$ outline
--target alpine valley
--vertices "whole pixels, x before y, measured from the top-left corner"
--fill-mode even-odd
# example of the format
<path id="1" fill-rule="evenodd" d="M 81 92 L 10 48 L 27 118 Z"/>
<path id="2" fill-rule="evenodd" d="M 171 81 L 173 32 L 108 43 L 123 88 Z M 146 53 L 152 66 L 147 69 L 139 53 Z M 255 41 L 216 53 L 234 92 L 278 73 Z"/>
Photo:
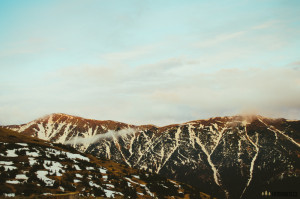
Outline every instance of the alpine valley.
<path id="1" fill-rule="evenodd" d="M 4 128 L 19 132 L 21 134 L 41 139 L 53 143 L 72 146 L 79 151 L 107 161 L 113 161 L 134 169 L 143 170 L 149 173 L 158 174 L 170 179 L 186 183 L 207 194 L 211 197 L 236 199 L 237 198 L 267 198 L 274 192 L 294 192 L 298 190 L 300 183 L 300 121 L 292 121 L 284 119 L 274 119 L 256 115 L 246 116 L 217 117 L 204 120 L 199 120 L 159 127 L 152 125 L 144 125 L 138 126 L 112 121 L 100 121 L 62 114 L 52 114 L 22 125 L 16 125 L 4 126 Z"/>

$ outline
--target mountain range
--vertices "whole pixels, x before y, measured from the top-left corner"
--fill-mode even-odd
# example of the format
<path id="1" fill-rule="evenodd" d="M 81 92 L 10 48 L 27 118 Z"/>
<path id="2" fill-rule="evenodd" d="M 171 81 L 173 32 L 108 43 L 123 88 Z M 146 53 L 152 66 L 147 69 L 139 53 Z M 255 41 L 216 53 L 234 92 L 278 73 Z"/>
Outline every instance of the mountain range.
<path id="1" fill-rule="evenodd" d="M 204 120 L 199 120 L 159 127 L 154 125 L 133 125 L 109 120 L 103 121 L 89 119 L 63 114 L 52 114 L 33 121 L 26 124 L 5 126 L 4 128 L 13 130 L 25 135 L 53 142 L 71 146 L 79 151 L 90 154 L 98 158 L 111 160 L 129 167 L 151 173 L 162 175 L 167 178 L 177 180 L 188 184 L 206 193 L 212 197 L 223 198 L 255 198 L 266 197 L 276 192 L 296 192 L 300 184 L 300 121 L 292 121 L 281 118 L 275 119 L 257 115 L 243 116 L 217 117 Z"/>
<path id="2" fill-rule="evenodd" d="M 99 159 L 89 154 L 80 152 L 69 146 L 42 140 L 17 133 L 7 129 L 0 128 L 0 196 L 8 197 L 35 198 L 79 198 L 77 197 L 117 198 L 209 198 L 209 195 L 200 192 L 196 189 L 183 183 L 168 179 L 159 175 L 131 168 L 125 165 L 119 164 L 103 158 Z"/>

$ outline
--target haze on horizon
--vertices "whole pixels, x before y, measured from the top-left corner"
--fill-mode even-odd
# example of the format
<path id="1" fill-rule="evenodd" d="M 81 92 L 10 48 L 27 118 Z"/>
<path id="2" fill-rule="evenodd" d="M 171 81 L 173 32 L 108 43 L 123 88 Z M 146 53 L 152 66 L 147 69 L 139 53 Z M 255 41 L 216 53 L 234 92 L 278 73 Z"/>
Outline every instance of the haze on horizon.
<path id="1" fill-rule="evenodd" d="M 101 120 L 113 120 L 135 124 L 147 124 L 164 125 L 217 116 L 232 115 L 249 112 L 267 116 L 300 119 L 300 14 L 300 1 L 296 0 L 210 1 L 201 0 L 171 1 L 130 0 L 126 1 L 82 0 L 56 0 L 34 1 L 9 0 L 0 2 L 0 125 L 25 123 L 50 113 L 63 113 Z"/>

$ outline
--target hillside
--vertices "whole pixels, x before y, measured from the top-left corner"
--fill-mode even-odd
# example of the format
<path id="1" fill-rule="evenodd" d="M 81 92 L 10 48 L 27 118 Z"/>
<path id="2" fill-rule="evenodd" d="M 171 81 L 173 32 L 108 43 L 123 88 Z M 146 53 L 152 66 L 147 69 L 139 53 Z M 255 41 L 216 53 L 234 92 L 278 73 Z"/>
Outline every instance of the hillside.
<path id="1" fill-rule="evenodd" d="M 90 197 L 117 198 L 172 198 L 205 198 L 207 195 L 190 186 L 171 180 L 165 178 L 155 174 L 151 174 L 128 167 L 103 158 L 98 159 L 91 155 L 79 152 L 71 147 L 53 143 L 24 135 L 6 129 L 0 128 L 0 195 L 8 197 L 21 196 L 29 196 L 34 197 L 44 195 L 79 193 L 80 196 Z"/>
<path id="2" fill-rule="evenodd" d="M 20 133 L 59 143 L 70 145 L 81 151 L 90 153 L 97 157 L 110 159 L 133 168 L 138 168 L 149 172 L 161 174 L 168 178 L 184 182 L 200 189 L 211 195 L 221 198 L 260 198 L 265 192 L 288 191 L 295 191 L 300 183 L 300 121 L 291 121 L 284 119 L 273 119 L 255 115 L 248 116 L 217 117 L 204 120 L 198 120 L 180 124 L 174 124 L 162 127 L 151 125 L 136 126 L 114 121 L 98 121 L 62 114 L 53 114 L 22 125 L 8 126 L 6 128 L 14 129 Z"/>

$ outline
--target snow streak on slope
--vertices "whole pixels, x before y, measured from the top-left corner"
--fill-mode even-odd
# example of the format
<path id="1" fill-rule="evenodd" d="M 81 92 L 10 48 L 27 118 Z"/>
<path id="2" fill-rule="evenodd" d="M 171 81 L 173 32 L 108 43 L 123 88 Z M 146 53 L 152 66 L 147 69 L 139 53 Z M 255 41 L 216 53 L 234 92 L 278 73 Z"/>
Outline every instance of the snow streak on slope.
<path id="1" fill-rule="evenodd" d="M 126 163 L 127 165 L 131 167 L 131 165 L 126 158 L 122 151 L 120 144 L 119 145 L 118 141 L 114 135 L 113 137 L 112 137 L 114 142 L 117 147 L 117 148 L 119 151 L 123 159 Z"/>
<path id="2" fill-rule="evenodd" d="M 219 187 L 220 185 L 219 179 L 219 175 L 218 171 L 215 166 L 212 162 L 211 159 L 211 154 L 213 153 L 209 154 L 205 147 L 206 146 L 202 144 L 199 138 L 200 137 L 195 137 L 196 143 L 201 147 L 202 151 L 206 154 L 208 162 L 211 167 L 211 168 L 213 171 L 213 175 L 215 182 Z M 189 131 L 193 133 L 190 134 L 196 134 L 193 131 L 191 126 L 189 126 Z"/>
<path id="3" fill-rule="evenodd" d="M 210 166 L 213 171 L 213 175 L 215 182 L 219 187 L 220 185 L 219 179 L 219 175 L 218 171 L 213 163 L 212 163 L 210 154 L 209 154 L 205 148 L 205 146 L 203 145 L 198 137 L 196 137 L 196 141 L 201 148 L 203 152 L 207 155 L 207 159 Z"/>
<path id="4" fill-rule="evenodd" d="M 276 132 L 280 133 L 282 135 L 292 142 L 294 144 L 299 147 L 300 147 L 300 144 L 298 143 L 293 139 L 287 135 L 283 132 L 277 129 L 273 126 L 270 126 L 270 127 L 264 122 L 259 118 L 258 118 L 260 122 L 264 124 L 268 129 L 272 131 L 276 134 Z M 276 137 L 277 139 L 277 136 Z"/>
<path id="5" fill-rule="evenodd" d="M 246 190 L 250 184 L 251 181 L 253 177 L 253 170 L 256 158 L 257 158 L 259 151 L 258 142 L 259 138 L 258 140 L 258 135 L 256 132 L 256 142 L 254 143 L 249 137 L 247 133 L 247 129 L 245 125 L 246 136 L 249 142 L 255 147 L 256 153 L 253 158 L 250 165 L 250 173 L 248 181 L 245 188 L 244 189 L 240 197 L 241 199 L 244 194 Z"/>
<path id="6" fill-rule="evenodd" d="M 166 159 L 165 160 L 162 165 L 159 166 L 156 172 L 156 173 L 160 173 L 159 172 L 164 166 L 176 150 L 179 146 L 179 136 L 181 132 L 181 128 L 179 127 L 178 126 L 177 132 L 175 134 L 175 147 L 170 151 L 172 152 L 168 154 Z"/>
<path id="7" fill-rule="evenodd" d="M 218 186 L 222 188 L 225 194 L 226 198 L 229 198 L 229 193 L 222 185 L 220 179 L 220 175 L 218 170 L 212 161 L 211 158 L 212 155 L 219 144 L 220 141 L 226 128 L 226 123 L 224 127 L 219 133 L 217 130 L 218 134 L 217 138 L 218 139 L 214 140 L 214 145 L 211 150 L 209 154 L 208 150 L 206 148 L 205 144 L 202 143 L 199 137 L 194 137 L 197 144 L 201 147 L 202 151 L 206 154 L 207 158 L 207 160 L 213 172 L 213 177 L 215 182 Z M 193 130 L 194 127 L 189 124 L 189 130 L 190 134 L 195 135 L 195 134 Z M 213 131 L 211 127 L 210 126 L 210 130 Z"/>

